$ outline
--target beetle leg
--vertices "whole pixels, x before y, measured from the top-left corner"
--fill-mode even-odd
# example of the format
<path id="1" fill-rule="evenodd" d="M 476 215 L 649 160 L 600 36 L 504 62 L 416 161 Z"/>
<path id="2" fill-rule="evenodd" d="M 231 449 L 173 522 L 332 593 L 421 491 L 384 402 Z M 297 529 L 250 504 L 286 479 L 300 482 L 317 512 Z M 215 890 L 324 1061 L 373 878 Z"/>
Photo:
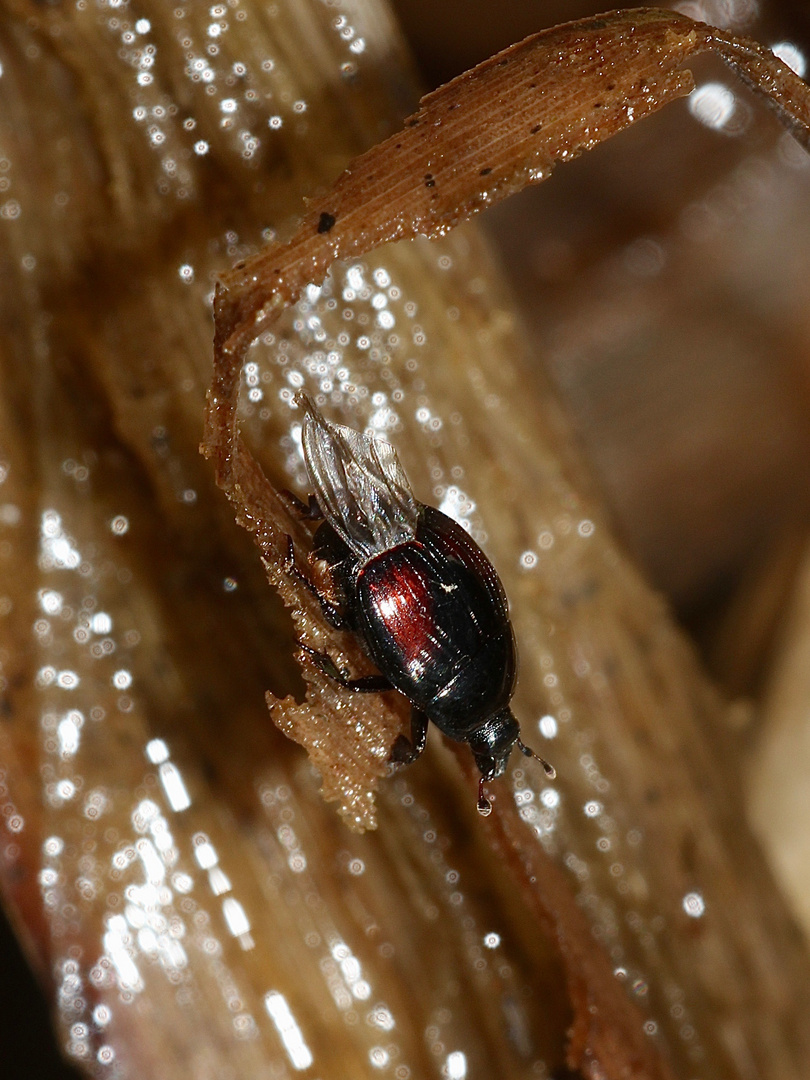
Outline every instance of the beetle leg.
<path id="1" fill-rule="evenodd" d="M 314 495 L 310 494 L 306 503 L 292 492 L 287 489 L 282 489 L 278 493 L 303 520 L 315 521 L 319 521 L 323 519 L 323 513 Z"/>
<path id="2" fill-rule="evenodd" d="M 410 741 L 400 733 L 394 743 L 390 759 L 391 763 L 406 765 L 412 763 L 421 755 L 425 748 L 427 739 L 428 719 L 427 715 L 413 706 L 411 714 L 411 726 Z"/>
<path id="3" fill-rule="evenodd" d="M 325 618 L 330 625 L 336 629 L 342 629 L 345 625 L 345 621 L 339 609 L 324 596 L 306 574 L 298 568 L 295 558 L 295 552 L 292 537 L 287 535 L 287 551 L 285 559 L 285 571 L 303 585 L 318 602 Z"/>
<path id="4" fill-rule="evenodd" d="M 299 646 L 303 649 L 322 672 L 341 686 L 353 692 L 366 693 L 379 693 L 394 689 L 389 681 L 384 675 L 371 675 L 351 678 L 341 671 L 329 655 L 319 652 L 304 644 L 299 642 Z"/>

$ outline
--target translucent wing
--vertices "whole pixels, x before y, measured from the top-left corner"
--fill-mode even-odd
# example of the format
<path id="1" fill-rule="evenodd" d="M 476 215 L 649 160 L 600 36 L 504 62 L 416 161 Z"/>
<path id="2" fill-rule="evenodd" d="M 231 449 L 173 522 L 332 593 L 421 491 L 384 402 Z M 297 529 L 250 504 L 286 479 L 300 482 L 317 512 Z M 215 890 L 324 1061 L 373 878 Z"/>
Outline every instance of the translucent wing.
<path id="1" fill-rule="evenodd" d="M 319 505 L 326 519 L 360 559 L 364 561 L 390 548 L 415 538 L 419 508 L 395 451 L 388 442 L 359 433 L 348 427 L 327 422 L 307 395 L 299 394 L 295 401 L 307 411 L 302 430 L 302 442 L 305 465 Z"/>

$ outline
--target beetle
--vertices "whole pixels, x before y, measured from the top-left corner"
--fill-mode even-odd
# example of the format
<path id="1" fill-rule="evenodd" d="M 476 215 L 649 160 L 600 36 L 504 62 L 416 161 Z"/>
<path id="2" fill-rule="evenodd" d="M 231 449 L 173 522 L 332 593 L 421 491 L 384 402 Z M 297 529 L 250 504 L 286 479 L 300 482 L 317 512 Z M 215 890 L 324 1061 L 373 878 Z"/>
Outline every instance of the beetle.
<path id="1" fill-rule="evenodd" d="M 424 751 L 429 721 L 453 740 L 469 743 L 479 771 L 478 809 L 485 817 L 492 811 L 483 784 L 503 774 L 513 747 L 538 760 L 552 779 L 555 769 L 522 742 L 510 705 L 516 679 L 516 648 L 504 589 L 492 564 L 463 527 L 436 508 L 417 502 L 393 447 L 387 442 L 326 420 L 306 394 L 298 393 L 294 402 L 305 410 L 301 434 L 304 462 L 313 491 L 307 504 L 287 491 L 285 495 L 304 517 L 320 522 L 314 535 L 311 560 L 325 562 L 333 588 L 327 596 L 296 564 L 292 540 L 289 536 L 286 569 L 314 595 L 330 625 L 353 632 L 380 674 L 351 678 L 326 654 L 302 646 L 324 673 L 349 690 L 359 692 L 400 691 L 411 703 L 411 738 L 400 735 L 394 745 L 391 761 L 411 764 Z"/>

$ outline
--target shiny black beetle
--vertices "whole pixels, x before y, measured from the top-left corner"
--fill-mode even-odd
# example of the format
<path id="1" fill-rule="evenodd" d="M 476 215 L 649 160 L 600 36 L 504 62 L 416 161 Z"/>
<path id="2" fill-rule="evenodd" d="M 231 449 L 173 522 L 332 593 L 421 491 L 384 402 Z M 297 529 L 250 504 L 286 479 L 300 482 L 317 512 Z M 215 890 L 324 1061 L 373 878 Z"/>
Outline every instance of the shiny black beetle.
<path id="1" fill-rule="evenodd" d="M 326 421 L 306 395 L 300 393 L 295 401 L 307 411 L 302 426 L 303 457 L 314 492 L 307 505 L 289 495 L 300 510 L 313 520 L 323 519 L 314 536 L 312 558 L 327 563 L 334 587 L 334 598 L 326 597 L 296 566 L 290 539 L 287 568 L 315 595 L 331 625 L 354 632 L 381 674 L 352 679 L 341 673 L 328 655 L 305 648 L 320 668 L 347 689 L 362 692 L 400 691 L 412 704 L 411 741 L 399 736 L 391 760 L 410 764 L 424 751 L 429 720 L 451 738 L 469 743 L 481 774 L 477 809 L 486 816 L 492 810 L 483 783 L 502 774 L 515 744 L 525 755 L 536 757 L 552 778 L 555 770 L 521 741 L 519 727 L 509 707 L 516 676 L 515 644 L 504 590 L 490 561 L 462 527 L 437 509 L 417 502 L 391 444 Z"/>

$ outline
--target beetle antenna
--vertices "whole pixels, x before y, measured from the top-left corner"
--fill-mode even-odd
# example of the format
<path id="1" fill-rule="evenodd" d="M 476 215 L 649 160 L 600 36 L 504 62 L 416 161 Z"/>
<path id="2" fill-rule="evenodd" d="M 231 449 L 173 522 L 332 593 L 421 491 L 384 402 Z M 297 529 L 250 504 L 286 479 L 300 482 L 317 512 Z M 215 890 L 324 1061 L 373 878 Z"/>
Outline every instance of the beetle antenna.
<path id="1" fill-rule="evenodd" d="M 553 780 L 556 776 L 556 771 L 553 766 L 529 747 L 523 743 L 518 736 L 517 745 L 521 752 L 528 757 L 532 757 L 539 761 L 548 777 Z"/>
<path id="2" fill-rule="evenodd" d="M 485 817 L 490 815 L 492 810 L 492 805 L 484 791 L 484 777 L 482 776 L 479 780 L 477 808 L 479 813 Z"/>

